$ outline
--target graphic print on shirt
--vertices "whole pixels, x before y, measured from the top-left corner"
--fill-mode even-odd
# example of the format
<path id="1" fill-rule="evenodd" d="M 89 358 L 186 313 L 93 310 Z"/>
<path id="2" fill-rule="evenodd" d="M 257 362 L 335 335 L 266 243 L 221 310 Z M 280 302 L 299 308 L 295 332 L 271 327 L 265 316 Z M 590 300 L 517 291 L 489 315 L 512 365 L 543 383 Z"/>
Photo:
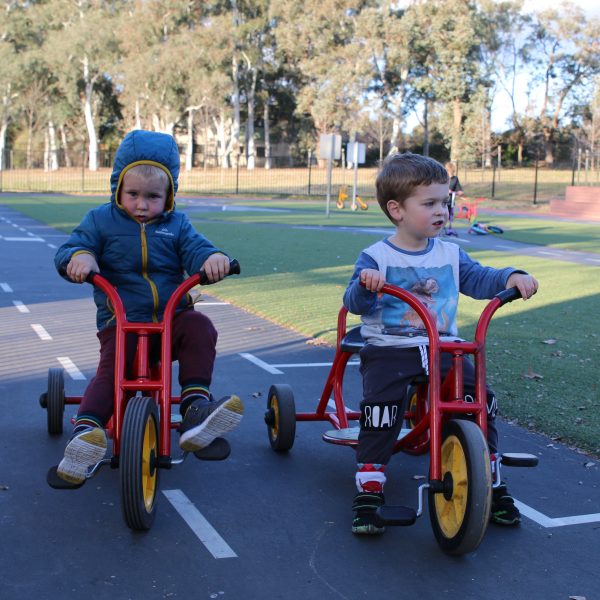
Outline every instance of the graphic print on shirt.
<path id="1" fill-rule="evenodd" d="M 449 331 L 456 315 L 458 294 L 452 268 L 449 264 L 438 267 L 425 267 L 421 268 L 388 266 L 386 272 L 386 281 L 409 291 L 423 303 L 437 324 L 437 328 L 440 333 Z M 386 330 L 391 333 L 414 334 L 421 334 L 425 328 L 423 322 L 414 309 L 407 304 L 389 295 L 383 295 L 382 300 L 382 320 Z"/>

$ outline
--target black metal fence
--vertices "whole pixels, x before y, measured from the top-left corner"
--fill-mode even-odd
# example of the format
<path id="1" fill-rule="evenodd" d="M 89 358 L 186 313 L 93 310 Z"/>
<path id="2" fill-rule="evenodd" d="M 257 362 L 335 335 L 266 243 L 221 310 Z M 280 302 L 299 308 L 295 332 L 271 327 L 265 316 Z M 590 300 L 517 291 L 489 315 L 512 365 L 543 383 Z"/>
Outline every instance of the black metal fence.
<path id="1" fill-rule="evenodd" d="M 564 197 L 566 187 L 573 185 L 600 185 L 600 171 L 598 157 L 580 153 L 573 161 L 550 167 L 538 160 L 526 167 L 494 163 L 488 168 L 472 163 L 458 161 L 458 175 L 466 196 L 537 203 Z M 179 182 L 179 194 L 221 195 L 324 196 L 327 192 L 327 168 L 313 159 L 298 167 L 281 167 L 248 169 L 242 164 L 229 168 L 210 167 L 206 164 L 187 170 L 183 162 Z M 24 149 L 12 149 L 5 155 L 4 168 L 0 170 L 0 192 L 38 192 L 108 194 L 113 153 L 100 152 L 97 171 L 87 169 L 87 155 L 83 152 L 73 152 L 69 156 L 58 152 L 54 158 L 43 152 L 31 152 L 27 155 Z M 332 170 L 332 193 L 336 195 L 344 187 L 350 196 L 355 178 L 353 169 L 337 161 Z M 357 172 L 357 194 L 364 198 L 373 197 L 377 168 L 359 166 Z"/>

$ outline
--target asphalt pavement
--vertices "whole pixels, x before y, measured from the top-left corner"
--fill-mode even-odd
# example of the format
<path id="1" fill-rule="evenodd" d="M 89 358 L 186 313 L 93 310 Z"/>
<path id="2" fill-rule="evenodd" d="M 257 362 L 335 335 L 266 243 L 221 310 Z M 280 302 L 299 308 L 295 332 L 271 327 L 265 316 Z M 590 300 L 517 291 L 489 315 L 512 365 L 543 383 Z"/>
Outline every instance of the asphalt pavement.
<path id="1" fill-rule="evenodd" d="M 523 523 L 514 529 L 490 525 L 481 546 L 472 554 L 457 558 L 442 554 L 434 538 L 427 512 L 410 528 L 389 528 L 383 537 L 365 538 L 350 534 L 355 464 L 352 450 L 323 443 L 320 435 L 331 427 L 321 423 L 298 423 L 294 448 L 283 456 L 270 449 L 263 417 L 268 389 L 274 382 L 292 385 L 298 410 L 315 410 L 333 353 L 331 348 L 309 344 L 303 337 L 207 295 L 198 307 L 214 321 L 220 333 L 213 391 L 217 396 L 236 392 L 245 403 L 246 413 L 240 427 L 229 436 L 233 450 L 229 460 L 203 463 L 192 458 L 161 474 L 158 513 L 150 532 L 130 532 L 121 515 L 118 472 L 106 467 L 77 491 L 58 491 L 46 486 L 47 467 L 57 463 L 68 438 L 68 420 L 75 408 L 67 406 L 63 436 L 49 436 L 38 396 L 45 388 L 48 367 L 65 367 L 67 395 L 80 395 L 95 369 L 98 351 L 90 286 L 65 283 L 55 272 L 51 260 L 64 235 L 0 204 L 0 412 L 0 505 L 1 509 L 0 578 L 1 597 L 13 600 L 80 598 L 108 599 L 215 598 L 226 600 L 281 599 L 285 600 L 434 598 L 564 600 L 574 597 L 600 599 L 600 468 L 597 461 L 534 433 L 501 421 L 499 430 L 502 450 L 535 453 L 541 461 L 536 469 L 505 469 L 506 479 L 524 514 Z M 414 506 L 420 478 L 427 473 L 427 457 L 395 456 L 388 467 L 387 502 Z M 344 391 L 347 404 L 356 409 L 361 391 L 357 366 L 349 366 Z"/>

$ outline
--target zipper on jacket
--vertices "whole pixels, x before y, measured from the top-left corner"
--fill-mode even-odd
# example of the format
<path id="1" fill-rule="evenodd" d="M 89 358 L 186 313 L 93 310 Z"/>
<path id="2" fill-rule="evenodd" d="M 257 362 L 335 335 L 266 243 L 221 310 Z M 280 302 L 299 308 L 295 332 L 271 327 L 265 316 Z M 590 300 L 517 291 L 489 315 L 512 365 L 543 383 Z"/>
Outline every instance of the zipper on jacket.
<path id="1" fill-rule="evenodd" d="M 159 301 L 157 288 L 153 281 L 149 278 L 147 270 L 148 262 L 148 254 L 147 241 L 145 227 L 145 223 L 141 223 L 141 243 L 142 265 L 142 276 L 148 283 L 151 289 L 153 300 L 152 322 L 158 322 L 157 311 Z"/>

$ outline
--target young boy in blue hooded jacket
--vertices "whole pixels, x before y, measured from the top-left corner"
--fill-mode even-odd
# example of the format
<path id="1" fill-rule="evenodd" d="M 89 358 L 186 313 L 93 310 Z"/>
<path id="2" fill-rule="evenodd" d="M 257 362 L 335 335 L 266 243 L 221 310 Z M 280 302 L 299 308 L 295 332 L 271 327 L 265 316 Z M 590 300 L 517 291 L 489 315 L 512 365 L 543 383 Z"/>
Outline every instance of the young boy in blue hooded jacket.
<path id="1" fill-rule="evenodd" d="M 218 282 L 229 273 L 229 258 L 193 228 L 186 215 L 174 210 L 180 162 L 179 151 L 172 136 L 155 132 L 136 130 L 126 135 L 116 152 L 111 181 L 111 201 L 91 210 L 56 253 L 55 265 L 61 275 L 72 282 L 83 283 L 90 272 L 99 272 L 118 289 L 128 320 L 134 322 L 156 322 L 161 320 L 166 303 L 175 289 L 184 279 L 184 272 L 195 273 L 204 270 L 210 283 Z M 243 414 L 243 406 L 239 398 L 231 396 L 215 401 L 209 392 L 216 352 L 217 332 L 208 317 L 198 312 L 184 299 L 176 312 L 172 325 L 173 359 L 178 360 L 182 418 L 180 444 L 183 450 L 195 451 L 205 447 L 238 424 Z M 107 447 L 104 428 L 112 415 L 114 406 L 115 316 L 105 294 L 98 288 L 94 288 L 100 355 L 97 373 L 85 390 L 74 425 L 73 433 L 57 470 L 59 476 L 70 483 L 82 483 L 89 469 L 104 457 Z M 126 346 L 128 369 L 135 355 L 135 334 L 128 334 Z"/>

